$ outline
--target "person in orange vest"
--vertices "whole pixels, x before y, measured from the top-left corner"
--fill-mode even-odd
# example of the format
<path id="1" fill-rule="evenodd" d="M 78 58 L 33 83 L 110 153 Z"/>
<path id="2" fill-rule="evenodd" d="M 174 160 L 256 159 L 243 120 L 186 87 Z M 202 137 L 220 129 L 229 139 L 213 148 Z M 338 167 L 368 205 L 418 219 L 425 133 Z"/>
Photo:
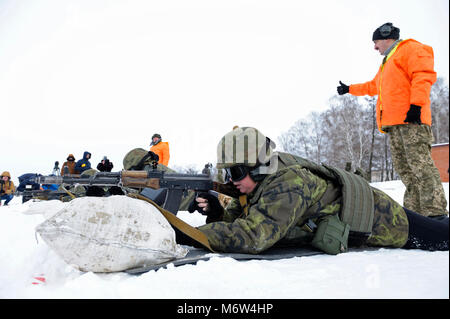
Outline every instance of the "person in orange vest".
<path id="1" fill-rule="evenodd" d="M 400 40 L 400 30 L 391 23 L 385 23 L 376 29 L 373 34 L 374 49 L 384 56 L 382 63 L 373 80 L 359 84 L 347 85 L 341 82 L 337 89 L 339 96 L 348 93 L 357 96 L 369 95 L 373 96 L 378 95 L 376 108 L 378 129 L 383 133 L 387 133 L 390 138 L 390 148 L 394 167 L 406 187 L 403 206 L 424 216 L 440 218 L 449 214 L 446 209 L 447 203 L 439 173 L 431 157 L 431 145 L 434 139 L 431 127 L 431 118 L 430 95 L 431 87 L 436 80 L 436 73 L 434 69 L 434 53 L 432 48 L 413 39 Z"/>
<path id="2" fill-rule="evenodd" d="M 151 146 L 150 150 L 159 156 L 159 160 L 158 163 L 163 165 L 168 166 L 169 160 L 170 159 L 169 144 L 168 142 L 162 142 L 162 139 L 160 134 L 155 133 L 152 137 L 152 141 L 150 145 Z"/>

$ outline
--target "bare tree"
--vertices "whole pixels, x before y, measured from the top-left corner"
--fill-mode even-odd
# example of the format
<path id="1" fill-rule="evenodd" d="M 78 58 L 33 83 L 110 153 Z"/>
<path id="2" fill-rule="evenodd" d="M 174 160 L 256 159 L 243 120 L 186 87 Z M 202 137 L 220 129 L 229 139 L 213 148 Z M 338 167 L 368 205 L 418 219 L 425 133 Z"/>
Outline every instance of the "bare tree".
<path id="1" fill-rule="evenodd" d="M 372 173 L 374 154 L 375 138 L 375 134 L 377 125 L 376 120 L 376 98 L 374 97 L 366 97 L 365 100 L 371 112 L 372 125 L 371 130 L 371 142 L 369 154 L 369 158 L 368 171 L 369 180 L 372 180 Z"/>
<path id="2" fill-rule="evenodd" d="M 344 148 L 343 158 L 347 161 L 352 163 L 352 167 L 357 168 L 362 168 L 364 158 L 368 156 L 370 152 L 370 143 L 366 142 L 370 140 L 371 124 L 371 117 L 365 106 L 359 102 L 359 98 L 349 95 L 344 96 L 336 96 L 330 99 L 330 108 L 333 116 L 337 124 L 335 135 L 341 137 Z"/>
<path id="3" fill-rule="evenodd" d="M 298 155 L 306 158 L 310 158 L 310 153 L 311 143 L 310 139 L 308 135 L 310 131 L 311 124 L 305 120 L 299 120 L 286 132 L 281 134 L 279 138 L 281 149 L 286 152 Z"/>
<path id="4" fill-rule="evenodd" d="M 430 95 L 431 102 L 432 120 L 432 129 L 435 140 L 435 143 L 442 143 L 449 142 L 449 88 L 445 81 L 442 77 L 439 77 L 432 87 Z"/>
<path id="5" fill-rule="evenodd" d="M 186 174 L 198 174 L 199 172 L 195 164 L 188 164 L 184 166 L 180 166 L 176 165 L 172 167 L 176 172 Z"/>

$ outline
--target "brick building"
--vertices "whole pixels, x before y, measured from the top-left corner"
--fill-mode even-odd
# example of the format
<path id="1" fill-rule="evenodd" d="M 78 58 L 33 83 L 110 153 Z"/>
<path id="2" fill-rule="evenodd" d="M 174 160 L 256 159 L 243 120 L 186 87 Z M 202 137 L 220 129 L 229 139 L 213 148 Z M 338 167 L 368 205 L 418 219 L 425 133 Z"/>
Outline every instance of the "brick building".
<path id="1" fill-rule="evenodd" d="M 449 143 L 441 143 L 443 144 L 438 144 L 432 145 L 431 155 L 434 161 L 436 166 L 439 170 L 442 182 L 449 182 Z"/>

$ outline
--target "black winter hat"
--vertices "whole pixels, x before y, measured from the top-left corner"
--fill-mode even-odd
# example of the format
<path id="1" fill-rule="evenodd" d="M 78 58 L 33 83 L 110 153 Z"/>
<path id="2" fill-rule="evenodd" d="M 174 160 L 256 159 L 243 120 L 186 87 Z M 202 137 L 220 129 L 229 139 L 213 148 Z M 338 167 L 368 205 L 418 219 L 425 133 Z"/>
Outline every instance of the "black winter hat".
<path id="1" fill-rule="evenodd" d="M 391 39 L 398 40 L 400 36 L 400 29 L 394 26 L 393 25 L 392 23 L 388 22 L 379 27 L 375 30 L 373 34 L 372 41 L 379 40 L 387 39 Z"/>

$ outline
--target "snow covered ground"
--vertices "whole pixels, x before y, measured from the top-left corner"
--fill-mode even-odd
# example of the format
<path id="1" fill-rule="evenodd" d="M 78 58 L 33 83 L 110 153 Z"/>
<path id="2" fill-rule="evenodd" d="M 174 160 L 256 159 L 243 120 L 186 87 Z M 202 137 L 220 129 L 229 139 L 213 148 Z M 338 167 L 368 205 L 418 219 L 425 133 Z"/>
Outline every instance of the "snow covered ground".
<path id="1" fill-rule="evenodd" d="M 0 206 L 0 298 L 149 298 L 160 299 L 229 298 L 288 299 L 311 298 L 449 298 L 449 252 L 430 252 L 418 250 L 382 249 L 377 251 L 353 252 L 332 256 L 325 255 L 292 258 L 274 261 L 253 261 L 239 262 L 231 258 L 215 257 L 208 261 L 201 261 L 196 264 L 151 271 L 138 276 L 121 273 L 103 274 L 81 272 L 64 263 L 35 233 L 35 227 L 64 205 L 57 201 L 21 204 L 21 198 L 14 198 L 9 207 Z M 404 189 L 400 181 L 373 184 L 401 203 Z M 199 214 L 180 212 L 178 216 L 194 226 L 202 224 L 205 218 Z M 448 202 L 449 196 L 449 183 L 444 183 Z M 32 277 L 45 277 L 44 284 Z M 46 213 L 42 214 L 44 204 Z"/>

